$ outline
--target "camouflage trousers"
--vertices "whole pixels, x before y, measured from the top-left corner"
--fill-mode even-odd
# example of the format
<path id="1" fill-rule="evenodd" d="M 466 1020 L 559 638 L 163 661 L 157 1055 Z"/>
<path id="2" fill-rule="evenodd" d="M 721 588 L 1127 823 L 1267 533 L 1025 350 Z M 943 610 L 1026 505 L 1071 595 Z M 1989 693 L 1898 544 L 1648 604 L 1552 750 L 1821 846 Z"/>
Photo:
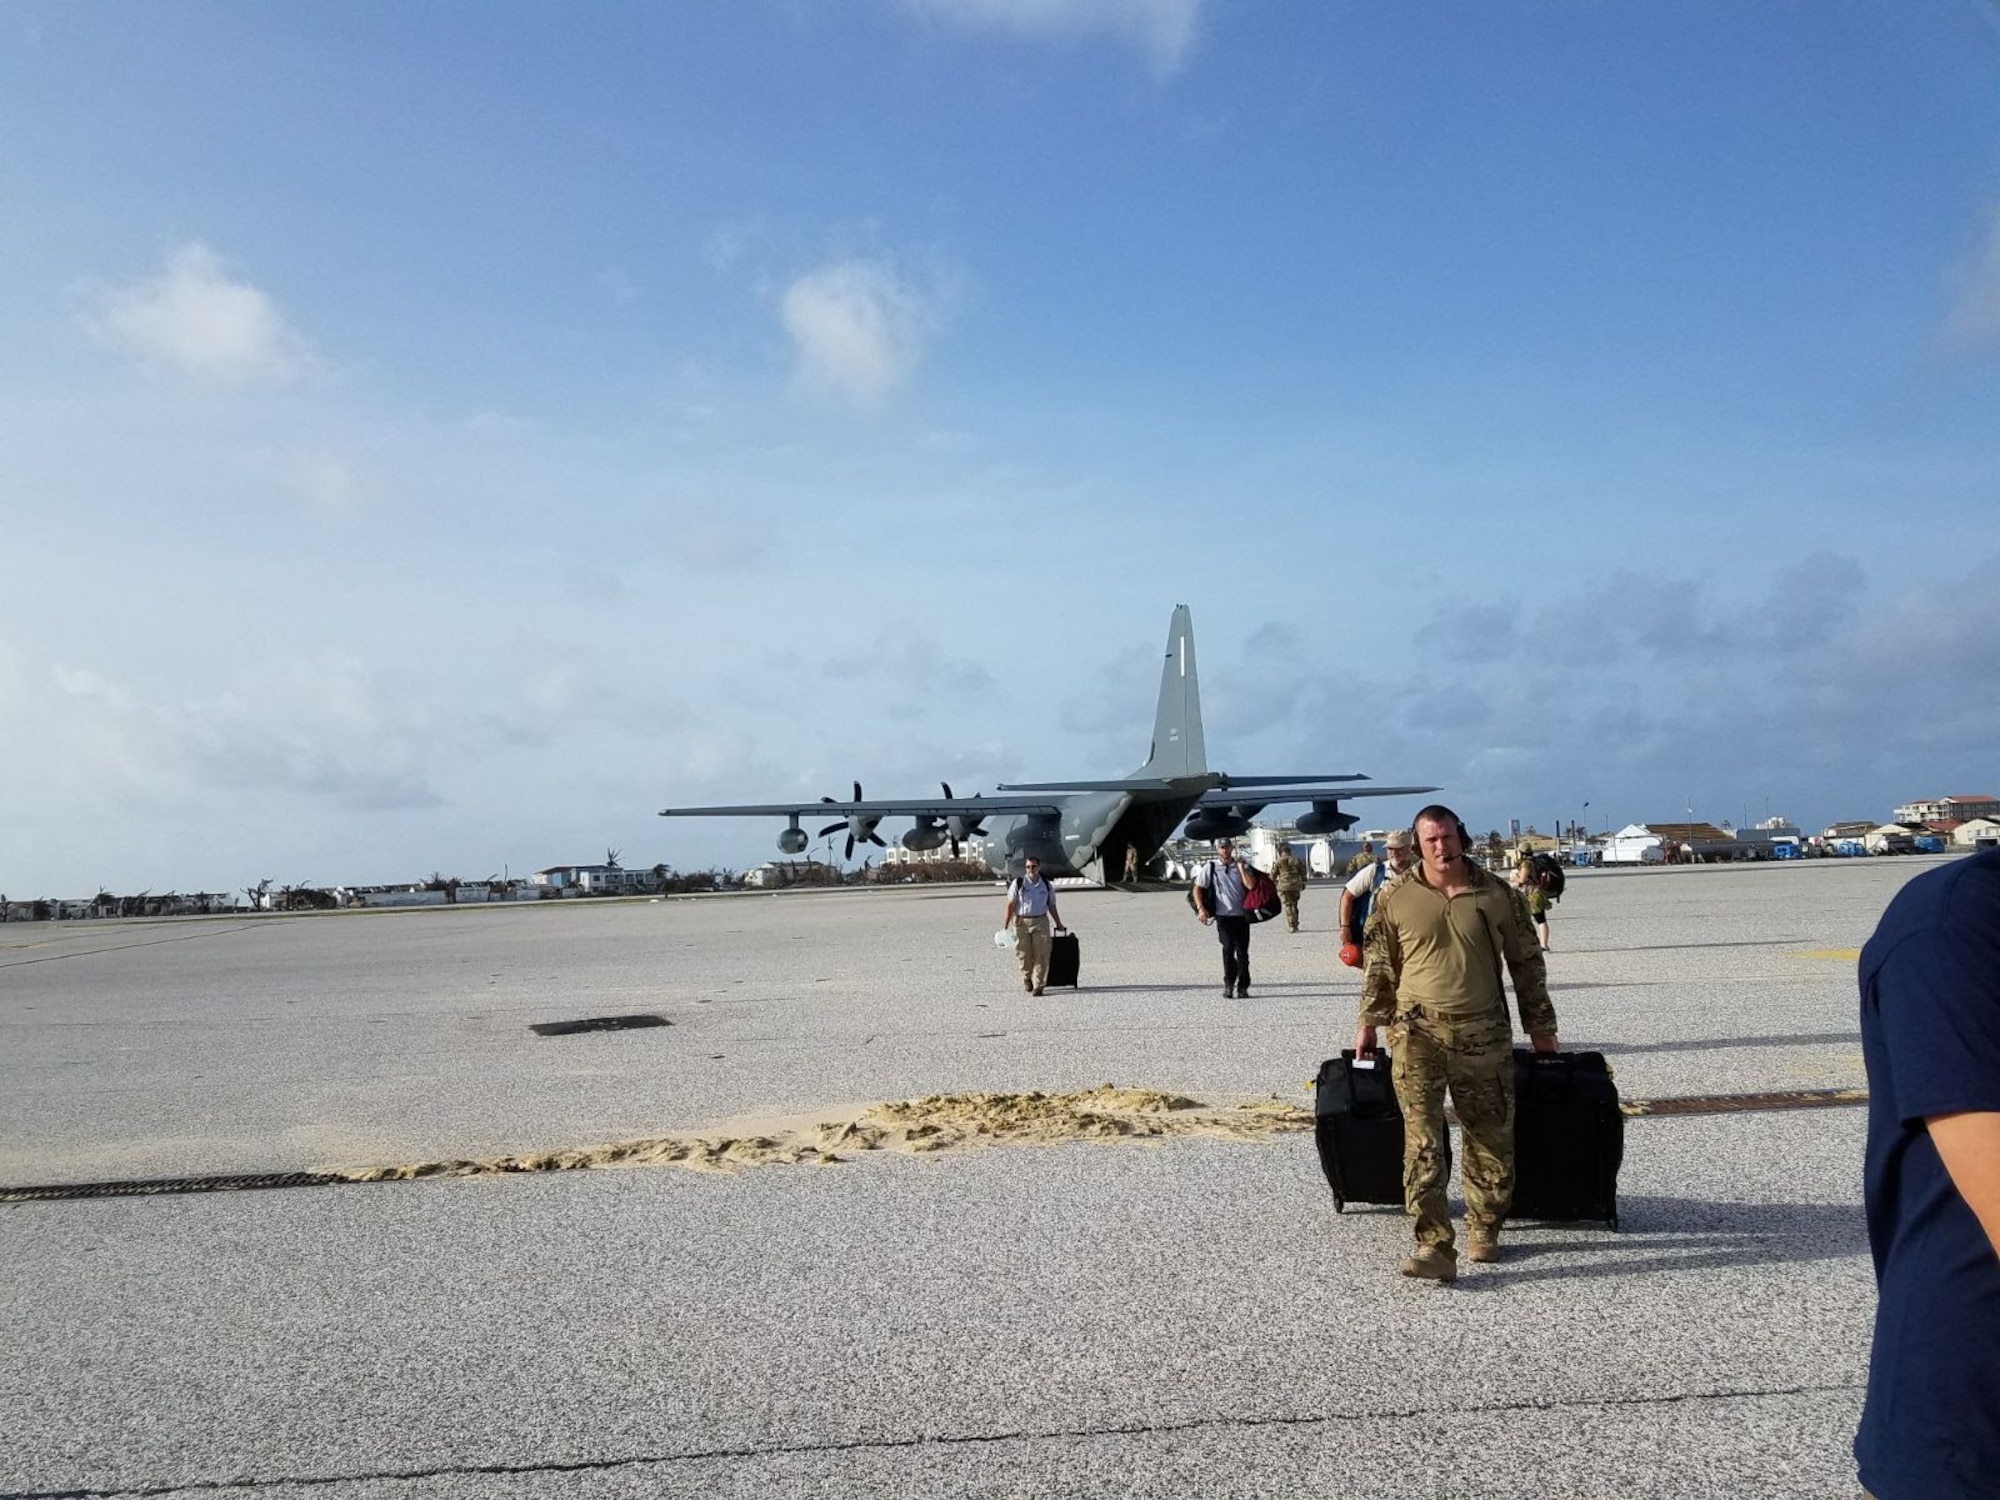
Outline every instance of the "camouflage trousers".
<path id="1" fill-rule="evenodd" d="M 1299 929 L 1299 916 L 1301 891 L 1294 889 L 1289 890 L 1281 888 L 1279 894 L 1288 930 L 1296 933 Z"/>
<path id="2" fill-rule="evenodd" d="M 1439 1018 L 1415 1007 L 1396 1016 L 1388 1032 L 1394 1086 L 1405 1123 L 1404 1183 L 1406 1212 L 1413 1220 L 1417 1243 L 1452 1250 L 1454 1238 L 1447 1202 L 1449 1147 L 1444 1109 L 1447 1091 L 1460 1122 L 1463 1145 L 1462 1173 L 1468 1234 L 1495 1234 L 1510 1205 L 1514 1179 L 1512 1027 L 1504 1009 L 1478 1019 Z"/>

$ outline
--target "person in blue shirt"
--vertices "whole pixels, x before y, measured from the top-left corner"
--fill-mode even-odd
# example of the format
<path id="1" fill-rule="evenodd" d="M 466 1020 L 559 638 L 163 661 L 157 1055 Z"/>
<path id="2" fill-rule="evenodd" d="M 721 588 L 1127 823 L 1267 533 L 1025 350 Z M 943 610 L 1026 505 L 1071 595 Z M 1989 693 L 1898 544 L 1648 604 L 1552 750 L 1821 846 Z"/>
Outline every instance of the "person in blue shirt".
<path id="1" fill-rule="evenodd" d="M 1064 930 L 1052 888 L 1041 875 L 1038 858 L 1029 855 L 1024 862 L 1022 877 L 1010 883 L 1002 926 L 1013 930 L 1024 990 L 1038 996 L 1044 994 L 1053 942 L 1051 922 L 1057 932 Z"/>
<path id="2" fill-rule="evenodd" d="M 1249 935 L 1251 920 L 1246 907 L 1257 872 L 1237 861 L 1233 840 L 1224 836 L 1213 843 L 1217 858 L 1208 861 L 1197 875 L 1192 892 L 1195 914 L 1202 925 L 1214 924 L 1221 945 L 1225 998 L 1250 998 Z"/>
<path id="3" fill-rule="evenodd" d="M 1854 1446 L 1861 1483 L 1876 1500 L 1968 1500 L 2000 1494 L 2000 851 L 1990 851 L 1917 877 L 1894 898 L 1860 956 L 1861 1032 L 1870 1092 L 1864 1190 L 1878 1301 L 1865 1404 Z"/>

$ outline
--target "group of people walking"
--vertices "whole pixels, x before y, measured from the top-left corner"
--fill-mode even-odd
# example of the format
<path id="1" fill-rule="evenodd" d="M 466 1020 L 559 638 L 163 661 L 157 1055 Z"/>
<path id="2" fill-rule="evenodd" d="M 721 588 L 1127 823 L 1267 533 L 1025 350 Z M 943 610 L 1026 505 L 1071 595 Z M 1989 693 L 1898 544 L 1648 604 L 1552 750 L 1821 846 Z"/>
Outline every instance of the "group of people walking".
<path id="1" fill-rule="evenodd" d="M 1521 1024 L 1537 1052 L 1558 1050 L 1557 1024 L 1546 981 L 1546 908 L 1530 909 L 1531 874 L 1509 882 L 1469 858 L 1469 835 L 1451 809 L 1433 804 L 1418 813 L 1410 829 L 1393 831 L 1344 881 L 1339 910 L 1342 961 L 1365 970 L 1354 1050 L 1359 1057 L 1378 1056 L 1378 1043 L 1386 1043 L 1405 1130 L 1404 1196 L 1417 1244 L 1399 1268 L 1407 1276 L 1438 1282 L 1455 1280 L 1459 1253 L 1446 1199 L 1450 1154 L 1444 1109 L 1449 1098 L 1463 1131 L 1466 1255 L 1477 1262 L 1496 1261 L 1514 1179 L 1513 1027 L 1507 1012 L 1505 977 L 1511 975 Z M 1197 920 L 1215 929 L 1221 948 L 1225 997 L 1251 997 L 1250 932 L 1254 915 L 1279 906 L 1295 933 L 1307 871 L 1290 848 L 1282 849 L 1269 876 L 1238 857 L 1234 839 L 1223 837 L 1195 877 L 1189 897 Z M 1024 990 L 1039 996 L 1047 984 L 1052 932 L 1064 931 L 1055 895 L 1032 855 L 1008 890 L 1004 925 L 1012 929 Z"/>
<path id="2" fill-rule="evenodd" d="M 1862 1043 L 1870 1085 L 1864 1203 L 1880 1296 L 1865 1407 L 1855 1446 L 1862 1484 L 1887 1500 L 1988 1494 L 2000 1444 L 1992 1392 L 2000 1367 L 2000 956 L 2000 853 L 1988 853 L 1913 880 L 1891 905 L 1860 957 Z M 1546 980 L 1547 900 L 1528 867 L 1505 880 L 1469 858 L 1467 830 L 1449 807 L 1430 805 L 1347 880 L 1340 899 L 1341 958 L 1364 969 L 1354 1056 L 1379 1060 L 1384 1043 L 1404 1130 L 1403 1193 L 1416 1244 L 1398 1268 L 1406 1277 L 1446 1284 L 1458 1278 L 1458 1239 L 1448 1209 L 1447 1099 L 1462 1126 L 1465 1256 L 1475 1263 L 1497 1261 L 1515 1182 L 1513 1035 L 1504 984 L 1511 977 L 1520 1024 L 1537 1054 L 1559 1051 L 1558 1027 Z M 1218 930 L 1227 995 L 1249 995 L 1249 911 L 1260 906 L 1262 875 L 1237 857 L 1232 839 L 1220 839 L 1190 893 L 1198 920 Z M 1026 989 L 1042 993 L 1051 927 L 1062 928 L 1053 893 L 1031 858 L 1007 897 Z M 1305 877 L 1288 851 L 1271 875 L 1293 931 Z"/>

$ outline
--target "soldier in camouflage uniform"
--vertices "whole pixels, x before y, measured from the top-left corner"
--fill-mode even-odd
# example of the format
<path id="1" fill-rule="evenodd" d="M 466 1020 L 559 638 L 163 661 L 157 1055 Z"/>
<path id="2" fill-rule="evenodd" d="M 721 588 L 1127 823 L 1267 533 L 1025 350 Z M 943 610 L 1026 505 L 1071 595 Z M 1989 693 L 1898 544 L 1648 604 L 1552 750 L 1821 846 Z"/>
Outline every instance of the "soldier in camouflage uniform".
<path id="1" fill-rule="evenodd" d="M 1307 880 L 1306 868 L 1288 843 L 1280 843 L 1272 873 L 1289 931 L 1295 934 L 1299 929 L 1299 913 L 1300 899 Z"/>
<path id="2" fill-rule="evenodd" d="M 1547 992 L 1545 964 L 1521 893 L 1465 857 L 1463 825 L 1449 809 L 1432 805 L 1414 820 L 1421 863 L 1376 899 L 1365 929 L 1366 964 L 1356 1053 L 1375 1047 L 1378 1028 L 1385 1028 L 1393 1056 L 1392 1077 L 1405 1125 L 1405 1203 L 1415 1228 L 1416 1250 L 1399 1268 L 1407 1276 L 1444 1282 L 1456 1279 L 1457 1254 L 1447 1204 L 1448 1141 L 1444 1110 L 1447 1091 L 1458 1114 L 1464 1143 L 1463 1179 L 1469 1259 L 1482 1262 L 1499 1259 L 1499 1230 L 1511 1201 L 1513 1178 L 1512 1027 L 1507 1015 L 1502 967 L 1512 974 L 1521 1021 L 1537 1052 L 1557 1051 L 1557 1021 Z"/>

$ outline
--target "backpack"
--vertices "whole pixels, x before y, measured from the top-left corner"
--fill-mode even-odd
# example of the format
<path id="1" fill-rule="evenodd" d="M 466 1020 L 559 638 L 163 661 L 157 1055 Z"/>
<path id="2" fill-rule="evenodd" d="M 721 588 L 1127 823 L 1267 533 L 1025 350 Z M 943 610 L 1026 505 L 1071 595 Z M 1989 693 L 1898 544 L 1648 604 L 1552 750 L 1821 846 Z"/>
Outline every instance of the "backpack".
<path id="1" fill-rule="evenodd" d="M 1375 880 L 1368 893 L 1356 899 L 1351 907 L 1352 941 L 1359 943 L 1365 930 L 1367 919 L 1374 901 L 1382 891 L 1389 878 L 1386 866 L 1386 856 L 1379 856 L 1374 860 Z"/>
<path id="2" fill-rule="evenodd" d="M 1530 874 L 1535 883 L 1548 897 L 1551 902 L 1559 902 L 1565 889 L 1566 877 L 1562 864 L 1551 853 L 1539 852 L 1531 855 Z"/>

